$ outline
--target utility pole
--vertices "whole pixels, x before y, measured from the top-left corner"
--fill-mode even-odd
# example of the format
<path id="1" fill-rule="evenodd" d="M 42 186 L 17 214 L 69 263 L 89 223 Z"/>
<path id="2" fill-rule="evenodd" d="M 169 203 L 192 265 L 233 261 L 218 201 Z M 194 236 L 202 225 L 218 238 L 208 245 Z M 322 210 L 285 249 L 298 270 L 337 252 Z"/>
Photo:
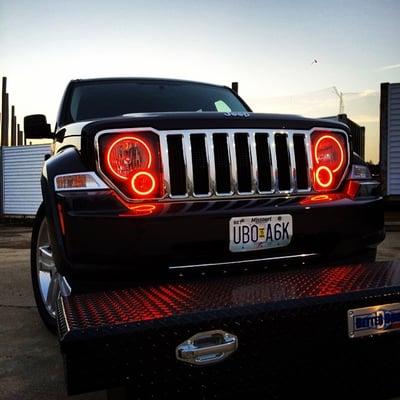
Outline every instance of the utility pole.
<path id="1" fill-rule="evenodd" d="M 1 116 L 2 114 L 1 123 L 1 132 L 0 145 L 7 146 L 8 144 L 8 139 L 9 117 L 9 104 L 8 93 L 6 93 L 7 79 L 8 78 L 4 77 L 2 79 L 2 93 L 1 97 L 2 101 L 2 107 Z"/>
<path id="2" fill-rule="evenodd" d="M 15 107 L 13 104 L 11 107 L 11 146 L 15 146 L 17 145 L 17 141 L 16 122 Z"/>
<path id="3" fill-rule="evenodd" d="M 23 134 L 21 130 L 20 129 L 20 124 L 17 124 L 17 145 L 22 146 L 24 145 L 23 140 Z"/>
<path id="4" fill-rule="evenodd" d="M 232 82 L 231 87 L 234 92 L 238 93 L 239 85 L 239 83 L 237 82 Z"/>

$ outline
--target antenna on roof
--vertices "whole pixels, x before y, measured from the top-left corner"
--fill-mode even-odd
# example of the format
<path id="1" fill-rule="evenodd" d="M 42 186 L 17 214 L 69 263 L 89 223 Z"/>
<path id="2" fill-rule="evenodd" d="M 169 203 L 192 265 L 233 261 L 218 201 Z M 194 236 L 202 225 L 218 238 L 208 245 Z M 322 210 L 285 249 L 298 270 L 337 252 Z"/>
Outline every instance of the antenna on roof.
<path id="1" fill-rule="evenodd" d="M 231 87 L 234 92 L 238 93 L 238 87 L 239 83 L 237 82 L 232 82 Z"/>

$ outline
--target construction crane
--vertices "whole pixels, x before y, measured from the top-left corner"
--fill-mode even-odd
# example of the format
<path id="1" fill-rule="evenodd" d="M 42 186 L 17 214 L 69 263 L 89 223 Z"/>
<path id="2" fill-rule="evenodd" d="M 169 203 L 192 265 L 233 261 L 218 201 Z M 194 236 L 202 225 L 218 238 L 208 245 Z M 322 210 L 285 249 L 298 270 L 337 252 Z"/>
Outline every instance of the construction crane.
<path id="1" fill-rule="evenodd" d="M 343 92 L 339 91 L 336 86 L 333 86 L 333 90 L 335 94 L 339 97 L 339 115 L 342 114 L 344 114 L 344 105 L 343 96 Z"/>
<path id="2" fill-rule="evenodd" d="M 332 88 L 334 92 L 339 98 L 339 114 L 344 114 L 344 96 L 355 95 L 359 95 L 362 93 L 358 92 L 343 92 L 338 90 L 336 86 L 333 86 Z"/>

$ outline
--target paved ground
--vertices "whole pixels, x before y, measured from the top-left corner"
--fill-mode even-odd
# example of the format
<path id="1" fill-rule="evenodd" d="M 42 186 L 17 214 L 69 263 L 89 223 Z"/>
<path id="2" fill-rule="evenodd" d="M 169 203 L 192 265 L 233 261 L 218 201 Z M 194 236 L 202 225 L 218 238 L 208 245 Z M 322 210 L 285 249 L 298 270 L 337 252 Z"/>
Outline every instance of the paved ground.
<path id="1" fill-rule="evenodd" d="M 0 399 L 34 400 L 66 399 L 62 365 L 62 360 L 58 350 L 58 344 L 56 338 L 47 332 L 41 324 L 35 308 L 30 282 L 29 269 L 29 251 L 30 227 L 0 225 Z M 400 259 L 400 231 L 396 232 L 388 232 L 386 240 L 379 248 L 378 259 L 382 261 L 396 259 Z M 89 395 L 75 396 L 72 399 L 87 400 L 99 399 L 105 400 L 105 393 L 94 393 Z"/>
<path id="2" fill-rule="evenodd" d="M 35 307 L 30 281 L 29 262 L 30 253 L 29 244 L 31 230 L 27 227 L 7 227 L 0 225 L 0 400 L 55 400 L 67 398 L 64 383 L 62 360 L 59 352 L 56 338 L 44 329 Z M 106 399 L 105 393 L 97 393 L 89 395 L 75 396 L 71 399 L 81 400 Z"/>

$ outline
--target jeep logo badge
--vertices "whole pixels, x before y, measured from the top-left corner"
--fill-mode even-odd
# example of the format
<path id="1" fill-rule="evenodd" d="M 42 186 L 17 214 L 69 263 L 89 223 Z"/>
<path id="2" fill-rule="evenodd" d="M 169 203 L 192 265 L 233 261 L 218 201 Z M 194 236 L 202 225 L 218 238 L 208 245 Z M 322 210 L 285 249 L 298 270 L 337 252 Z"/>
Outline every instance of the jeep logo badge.
<path id="1" fill-rule="evenodd" d="M 227 112 L 223 114 L 227 117 L 248 117 L 251 115 L 247 112 Z"/>

